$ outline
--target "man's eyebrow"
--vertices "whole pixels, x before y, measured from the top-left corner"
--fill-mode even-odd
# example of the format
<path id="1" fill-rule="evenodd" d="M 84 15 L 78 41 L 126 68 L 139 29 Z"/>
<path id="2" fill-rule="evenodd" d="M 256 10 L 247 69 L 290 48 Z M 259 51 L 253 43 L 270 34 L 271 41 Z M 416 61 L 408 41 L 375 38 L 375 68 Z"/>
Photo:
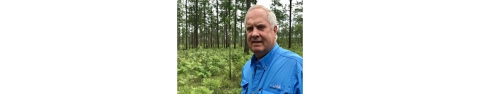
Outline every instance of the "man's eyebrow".
<path id="1" fill-rule="evenodd" d="M 254 26 L 266 26 L 266 24 L 260 23 L 261 24 L 257 24 Z"/>

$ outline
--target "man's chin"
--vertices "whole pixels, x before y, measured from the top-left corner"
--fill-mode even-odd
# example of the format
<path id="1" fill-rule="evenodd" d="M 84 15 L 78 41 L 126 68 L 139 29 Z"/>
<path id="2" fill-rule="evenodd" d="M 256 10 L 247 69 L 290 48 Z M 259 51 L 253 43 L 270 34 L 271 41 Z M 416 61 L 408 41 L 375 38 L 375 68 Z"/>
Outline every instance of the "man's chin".
<path id="1" fill-rule="evenodd" d="M 262 47 L 254 47 L 250 49 L 252 50 L 252 52 L 256 53 L 264 51 L 264 48 Z"/>

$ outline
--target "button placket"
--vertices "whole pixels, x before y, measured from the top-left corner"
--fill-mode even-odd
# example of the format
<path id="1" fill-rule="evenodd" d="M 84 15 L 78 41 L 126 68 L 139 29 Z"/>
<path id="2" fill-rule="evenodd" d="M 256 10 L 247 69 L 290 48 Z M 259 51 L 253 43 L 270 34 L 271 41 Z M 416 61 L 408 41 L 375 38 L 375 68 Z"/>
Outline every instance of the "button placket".
<path id="1" fill-rule="evenodd" d="M 263 68 L 260 66 L 262 66 L 260 61 L 257 61 L 257 65 L 256 63 L 255 67 L 254 71 L 255 70 L 254 74 L 255 72 L 254 78 L 254 82 L 256 83 L 253 83 L 254 87 L 252 88 L 258 88 L 260 87 L 261 89 L 261 86 L 259 86 L 259 83 L 261 83 L 261 79 L 263 75 L 263 72 L 265 72 L 258 68 Z M 254 89 L 252 89 L 252 94 L 255 94 L 253 93 L 257 91 L 255 89 Z M 258 91 L 257 92 L 261 91 L 260 90 Z"/>

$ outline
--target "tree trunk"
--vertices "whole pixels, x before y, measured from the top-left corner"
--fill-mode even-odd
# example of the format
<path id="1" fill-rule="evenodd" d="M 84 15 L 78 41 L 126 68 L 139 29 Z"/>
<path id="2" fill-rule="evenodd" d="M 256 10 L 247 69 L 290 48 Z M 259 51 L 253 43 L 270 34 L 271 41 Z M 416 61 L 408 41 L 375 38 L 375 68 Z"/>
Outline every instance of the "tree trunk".
<path id="1" fill-rule="evenodd" d="M 247 42 L 247 36 L 245 35 L 245 39 L 243 40 L 245 40 L 244 44 L 245 42 L 244 46 L 245 44 L 244 49 L 244 53 L 249 54 L 249 48 Z M 246 0 L 246 12 L 247 10 L 246 14 L 247 13 L 249 8 L 250 8 L 250 0 Z M 244 30 L 245 33 L 244 34 L 246 34 L 246 30 Z"/>
<path id="2" fill-rule="evenodd" d="M 241 42 L 245 41 L 243 39 L 243 35 L 242 34 L 238 34 L 240 35 L 240 43 L 239 41 L 240 47 L 243 47 L 243 43 Z M 243 21 L 241 19 L 240 24 L 240 32 L 244 31 L 243 30 Z"/>
<path id="3" fill-rule="evenodd" d="M 223 27 L 224 25 L 224 38 L 223 36 L 224 42 L 224 47 L 227 48 L 228 41 L 228 37 L 227 33 L 228 35 L 227 31 L 228 33 L 227 26 L 228 28 L 226 20 L 227 17 L 228 11 L 227 6 L 223 6 L 225 11 L 227 11 L 226 14 L 227 12 L 227 14 L 223 16 L 224 20 L 223 18 L 224 23 Z"/>
<path id="4" fill-rule="evenodd" d="M 224 23 L 224 26 L 223 24 L 224 28 L 224 38 L 223 36 L 224 42 L 224 47 L 227 48 L 227 41 L 228 43 L 227 38 L 228 40 L 227 35 L 227 26 L 225 25 L 227 25 L 226 21 L 225 17 L 226 19 L 226 15 L 224 15 L 224 21 L 223 19 Z"/>
<path id="5" fill-rule="evenodd" d="M 234 22 L 234 41 L 233 46 L 234 44 L 234 50 L 236 47 L 237 36 L 236 27 L 237 27 L 236 23 L 237 19 L 237 14 L 236 16 L 237 12 L 237 8 L 238 10 L 237 5 L 237 0 L 235 0 L 235 4 L 234 15 L 234 20 L 233 18 Z"/>
<path id="6" fill-rule="evenodd" d="M 226 44 L 228 45 L 226 45 L 228 49 L 230 46 L 230 38 L 229 34 L 230 28 L 230 20 L 228 21 L 226 21 L 226 26 L 227 24 L 226 31 L 227 29 L 226 33 L 227 43 Z M 228 18 L 230 16 L 229 12 L 230 14 L 230 9 L 229 8 L 230 4 L 230 0 L 228 0 L 228 4 L 227 2 L 228 5 L 226 6 L 227 14 L 225 17 Z"/>
<path id="7" fill-rule="evenodd" d="M 219 3 L 218 5 L 218 0 L 216 0 L 216 16 L 217 14 L 216 25 L 217 23 L 216 28 L 217 42 L 217 48 L 220 48 L 219 31 L 219 13 L 218 9 Z"/>
<path id="8" fill-rule="evenodd" d="M 199 43 L 198 38 L 198 29 L 199 23 L 198 25 L 199 20 L 198 7 L 198 0 L 195 0 L 195 23 L 194 30 L 195 28 L 194 33 L 194 40 L 193 38 L 194 43 L 193 48 L 197 48 L 198 46 L 198 41 Z"/>
<path id="9" fill-rule="evenodd" d="M 288 0 L 290 1 L 289 10 L 290 8 L 289 13 L 289 31 L 288 40 L 289 38 L 288 43 L 288 48 L 291 48 L 291 43 L 292 29 L 291 23 L 292 15 L 292 0 Z"/>
<path id="10" fill-rule="evenodd" d="M 186 26 L 184 35 L 185 37 L 185 49 L 188 49 L 188 14 L 187 16 L 188 12 L 188 8 L 187 4 L 188 6 L 188 2 L 189 1 L 185 0 L 185 10 L 186 8 L 185 14 L 186 18 L 185 19 L 185 26 Z"/>
<path id="11" fill-rule="evenodd" d="M 214 25 L 210 24 L 210 48 L 213 48 L 213 26 Z M 211 19 L 210 18 L 210 23 L 211 23 L 215 22 L 211 20 L 213 20 L 213 15 L 210 15 Z"/>
<path id="12" fill-rule="evenodd" d="M 203 8 L 203 12 L 202 13 L 204 14 L 202 18 L 203 18 L 203 32 L 202 30 L 203 34 L 203 43 L 205 48 L 207 48 L 207 39 L 206 34 L 207 36 L 206 27 L 207 26 L 206 21 L 207 17 L 206 16 L 207 13 L 204 12 L 206 12 L 205 9 L 206 9 L 205 6 L 205 1 L 201 2 L 203 3 L 202 6 L 203 4 L 202 10 Z"/>

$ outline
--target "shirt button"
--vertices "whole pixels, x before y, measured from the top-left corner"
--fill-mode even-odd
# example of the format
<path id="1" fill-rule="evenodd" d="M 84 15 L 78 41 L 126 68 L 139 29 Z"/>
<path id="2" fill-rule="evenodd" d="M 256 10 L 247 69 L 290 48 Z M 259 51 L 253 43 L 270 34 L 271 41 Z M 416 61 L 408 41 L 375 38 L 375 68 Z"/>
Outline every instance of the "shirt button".
<path id="1" fill-rule="evenodd" d="M 266 69 L 266 66 L 263 67 Z"/>
<path id="2" fill-rule="evenodd" d="M 260 87 L 258 91 L 261 91 L 261 89 Z"/>

